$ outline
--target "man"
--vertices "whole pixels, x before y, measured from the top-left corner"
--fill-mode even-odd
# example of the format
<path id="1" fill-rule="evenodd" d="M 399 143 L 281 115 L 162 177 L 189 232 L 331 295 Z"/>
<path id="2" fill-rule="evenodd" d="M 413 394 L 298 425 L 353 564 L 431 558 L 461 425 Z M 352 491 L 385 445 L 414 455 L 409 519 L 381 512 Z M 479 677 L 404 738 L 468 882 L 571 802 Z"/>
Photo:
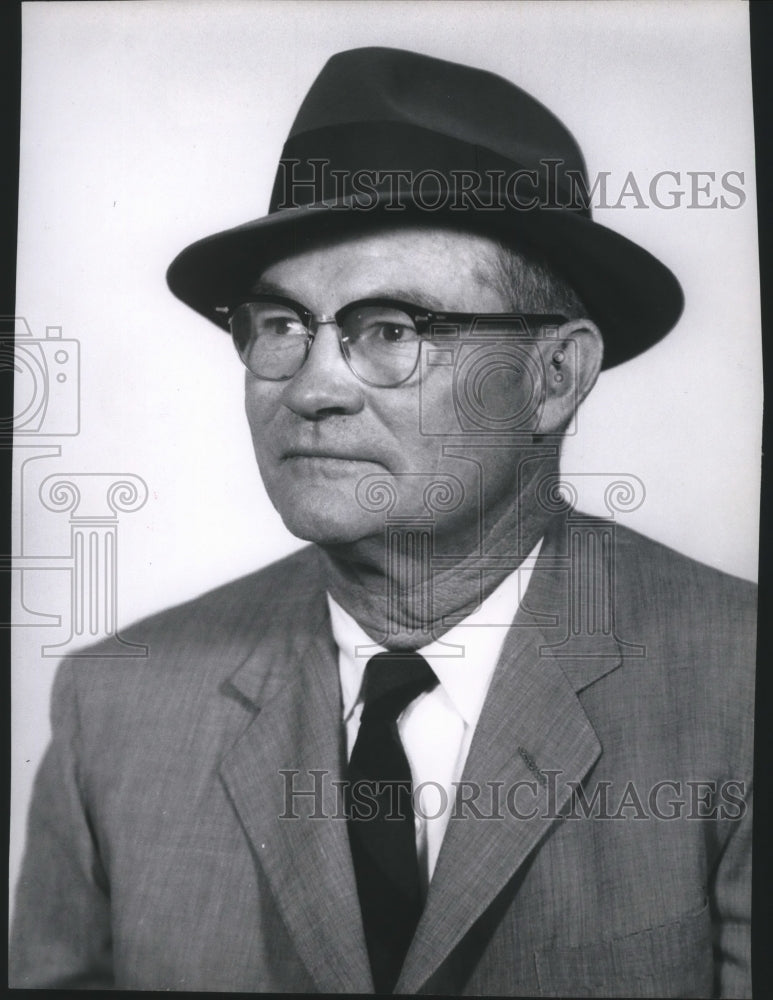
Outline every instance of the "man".
<path id="1" fill-rule="evenodd" d="M 12 945 L 13 985 L 240 991 L 416 992 L 523 995 L 748 996 L 753 588 L 567 504 L 557 489 L 560 442 L 600 372 L 649 348 L 677 322 L 682 303 L 678 281 L 648 253 L 593 222 L 580 194 L 588 188 L 580 151 L 562 124 L 520 89 L 490 74 L 408 52 L 361 48 L 331 58 L 304 101 L 284 150 L 268 217 L 187 247 L 169 269 L 169 285 L 181 299 L 231 333 L 246 370 L 246 405 L 258 466 L 271 499 L 291 531 L 315 544 L 271 567 L 137 625 L 128 636 L 150 647 L 140 667 L 95 656 L 61 665 L 53 697 L 53 741 L 36 783 Z"/>

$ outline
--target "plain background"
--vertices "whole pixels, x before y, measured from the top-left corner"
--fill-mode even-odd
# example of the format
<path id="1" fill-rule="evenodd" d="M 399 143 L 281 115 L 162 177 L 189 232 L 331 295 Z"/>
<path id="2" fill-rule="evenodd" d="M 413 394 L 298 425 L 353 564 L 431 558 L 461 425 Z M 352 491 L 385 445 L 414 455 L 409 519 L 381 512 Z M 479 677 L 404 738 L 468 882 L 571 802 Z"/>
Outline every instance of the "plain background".
<path id="1" fill-rule="evenodd" d="M 683 205 L 670 211 L 654 207 L 595 210 L 595 219 L 640 243 L 671 267 L 685 288 L 686 310 L 674 333 L 646 355 L 602 376 L 564 450 L 564 470 L 635 475 L 646 485 L 646 501 L 619 520 L 705 563 L 750 579 L 756 577 L 761 404 L 762 398 L 752 116 L 747 9 L 738 2 L 564 3 L 170 2 L 24 4 L 21 165 L 17 310 L 39 339 L 51 325 L 80 342 L 80 433 L 27 439 L 23 457 L 40 454 L 26 491 L 15 481 L 17 553 L 48 559 L 69 555 L 68 515 L 46 512 L 37 498 L 37 483 L 50 473 L 134 473 L 148 484 L 148 501 L 140 511 L 122 516 L 119 527 L 118 616 L 121 624 L 190 597 L 279 557 L 302 544 L 287 533 L 260 486 L 244 416 L 242 369 L 226 336 L 184 307 L 165 289 L 165 268 L 184 244 L 264 214 L 284 138 L 308 86 L 332 52 L 365 44 L 403 47 L 493 70 L 524 87 L 563 119 L 583 148 L 590 176 L 608 170 L 612 203 L 632 171 L 644 193 L 652 176 L 665 169 L 681 173 Z M 48 697 L 56 659 L 41 656 L 41 645 L 66 638 L 66 626 L 14 629 L 11 886 L 17 876 L 31 783 L 48 737 Z M 745 203 L 740 209 L 690 208 L 688 171 L 743 172 Z M 51 566 L 24 575 L 23 604 L 32 611 L 69 617 L 69 574 Z M 590 479 L 578 506 L 602 513 L 605 509 Z"/>

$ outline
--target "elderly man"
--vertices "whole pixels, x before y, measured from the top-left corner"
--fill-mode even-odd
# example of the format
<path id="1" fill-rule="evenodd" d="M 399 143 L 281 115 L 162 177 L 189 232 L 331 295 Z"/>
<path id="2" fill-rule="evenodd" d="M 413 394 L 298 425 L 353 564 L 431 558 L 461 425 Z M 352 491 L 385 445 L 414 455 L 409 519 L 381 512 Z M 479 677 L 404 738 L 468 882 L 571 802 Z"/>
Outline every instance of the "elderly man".
<path id="1" fill-rule="evenodd" d="M 579 149 L 561 123 L 519 88 L 488 73 L 397 50 L 361 48 L 331 58 L 306 97 L 284 150 L 268 217 L 187 247 L 169 268 L 170 287 L 182 300 L 230 332 L 246 369 L 246 406 L 257 462 L 269 496 L 292 533 L 315 544 L 266 569 L 135 626 L 129 637 L 150 647 L 140 666 L 93 656 L 61 665 L 53 697 L 53 741 L 36 782 L 12 945 L 13 984 L 183 990 L 736 997 L 749 995 L 750 766 L 754 588 L 563 502 L 557 487 L 560 442 L 602 369 L 630 359 L 665 335 L 680 315 L 682 294 L 675 278 L 646 252 L 593 222 L 581 194 L 589 188 Z"/>

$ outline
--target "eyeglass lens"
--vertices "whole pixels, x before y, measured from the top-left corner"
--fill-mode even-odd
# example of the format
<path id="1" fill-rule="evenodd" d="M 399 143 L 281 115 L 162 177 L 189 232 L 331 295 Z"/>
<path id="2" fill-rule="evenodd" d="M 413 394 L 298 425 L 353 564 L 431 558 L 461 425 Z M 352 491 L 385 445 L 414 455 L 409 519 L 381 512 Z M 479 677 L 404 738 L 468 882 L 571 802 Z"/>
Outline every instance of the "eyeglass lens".
<path id="1" fill-rule="evenodd" d="M 393 307 L 381 305 L 363 305 L 345 313 L 341 318 L 341 340 L 345 356 L 356 375 L 368 382 L 385 387 L 399 384 L 410 376 L 416 367 L 421 340 L 413 320 L 407 313 Z M 231 329 L 235 343 L 245 365 L 259 377 L 276 380 L 289 378 L 301 368 L 307 354 L 309 331 L 302 318 L 285 304 L 261 301 L 244 303 L 235 310 L 231 319 Z"/>

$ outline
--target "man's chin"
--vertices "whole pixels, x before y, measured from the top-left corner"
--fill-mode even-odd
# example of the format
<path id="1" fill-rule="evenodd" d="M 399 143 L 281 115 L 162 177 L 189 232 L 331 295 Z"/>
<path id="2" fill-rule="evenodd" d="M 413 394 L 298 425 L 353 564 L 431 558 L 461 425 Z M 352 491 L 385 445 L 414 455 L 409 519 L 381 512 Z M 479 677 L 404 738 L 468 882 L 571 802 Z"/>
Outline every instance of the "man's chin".
<path id="1" fill-rule="evenodd" d="M 296 512 L 286 515 L 280 511 L 285 527 L 295 536 L 301 539 L 324 547 L 347 546 L 377 535 L 383 538 L 383 523 L 375 524 L 365 524 L 355 520 L 345 520 L 338 517 L 321 514 L 317 512 L 306 515 Z"/>
<path id="2" fill-rule="evenodd" d="M 320 460 L 316 468 L 315 460 L 298 461 L 281 465 L 278 476 L 263 478 L 269 497 L 288 530 L 298 538 L 321 545 L 347 545 L 375 535 L 383 537 L 384 515 L 382 511 L 366 510 L 358 499 L 358 487 L 364 476 L 361 466 L 369 472 L 380 467 L 366 463 L 339 463 Z M 355 476 L 349 466 L 355 466 Z"/>

